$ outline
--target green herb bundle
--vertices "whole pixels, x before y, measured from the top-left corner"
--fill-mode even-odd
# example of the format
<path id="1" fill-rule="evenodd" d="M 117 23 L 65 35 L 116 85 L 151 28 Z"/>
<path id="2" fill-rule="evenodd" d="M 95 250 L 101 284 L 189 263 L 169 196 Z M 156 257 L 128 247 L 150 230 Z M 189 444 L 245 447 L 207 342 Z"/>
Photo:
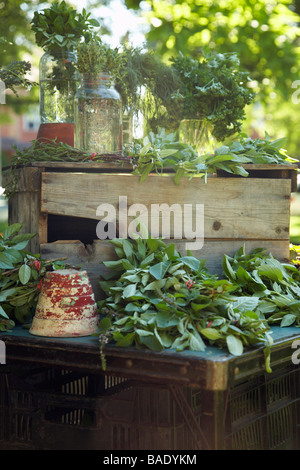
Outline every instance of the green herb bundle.
<path id="1" fill-rule="evenodd" d="M 172 60 L 172 66 L 179 75 L 181 82 L 181 86 L 178 90 L 174 92 L 173 99 L 183 104 L 183 112 L 177 119 L 196 119 L 205 120 L 210 123 L 213 127 L 212 133 L 218 141 L 224 141 L 224 139 L 241 131 L 241 125 L 245 118 L 245 107 L 253 102 L 255 95 L 248 86 L 250 79 L 248 73 L 240 70 L 240 62 L 238 56 L 234 53 L 220 54 L 222 53 L 208 53 L 200 60 L 187 56 L 180 55 Z"/>
<path id="2" fill-rule="evenodd" d="M 124 107 L 131 113 L 138 117 L 142 115 L 144 119 L 145 131 L 150 131 L 157 132 L 159 127 L 163 127 L 174 131 L 178 126 L 178 116 L 182 110 L 182 106 L 181 102 L 174 100 L 173 97 L 174 92 L 180 88 L 180 78 L 176 70 L 168 64 L 164 63 L 158 55 L 152 49 L 145 46 L 136 47 L 125 45 L 123 47 L 122 79 L 117 78 L 116 83 L 116 88 L 121 94 Z"/>
<path id="3" fill-rule="evenodd" d="M 77 43 L 85 37 L 90 37 L 94 28 L 99 26 L 98 21 L 90 17 L 91 15 L 84 8 L 80 14 L 74 8 L 70 6 L 64 1 L 59 2 L 55 1 L 49 8 L 46 8 L 41 12 L 36 11 L 31 22 L 32 31 L 34 32 L 37 45 L 46 50 L 51 51 L 59 49 L 72 50 L 76 47 Z"/>
<path id="4" fill-rule="evenodd" d="M 113 48 L 108 45 L 103 43 L 100 37 L 93 34 L 89 40 L 77 45 L 77 62 L 76 67 L 79 72 L 90 79 L 95 77 L 102 72 L 110 75 L 112 80 L 117 80 L 122 81 L 124 77 L 124 69 L 123 62 L 125 61 L 125 57 L 118 47 Z"/>

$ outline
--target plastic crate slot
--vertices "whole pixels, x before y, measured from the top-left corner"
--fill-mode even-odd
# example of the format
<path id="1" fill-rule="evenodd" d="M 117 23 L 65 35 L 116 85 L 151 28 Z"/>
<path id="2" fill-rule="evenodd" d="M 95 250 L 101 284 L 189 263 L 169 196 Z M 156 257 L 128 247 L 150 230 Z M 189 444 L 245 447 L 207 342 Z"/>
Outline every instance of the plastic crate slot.
<path id="1" fill-rule="evenodd" d="M 12 418 L 13 431 L 14 440 L 19 441 L 24 441 L 28 442 L 32 441 L 32 417 L 28 415 L 24 414 L 15 413 L 11 418 Z"/>
<path id="2" fill-rule="evenodd" d="M 292 444 L 293 428 L 292 410 L 292 406 L 287 406 L 267 416 L 267 431 L 268 449 L 283 449 L 287 448 Z"/>
<path id="3" fill-rule="evenodd" d="M 232 435 L 232 450 L 263 450 L 263 431 L 262 422 L 259 420 L 244 426 Z"/>
<path id="4" fill-rule="evenodd" d="M 292 377 L 289 375 L 282 377 L 271 381 L 266 384 L 266 388 L 267 404 L 269 405 L 280 400 L 284 400 L 284 399 L 292 397 L 292 386 L 291 381 Z"/>
<path id="5" fill-rule="evenodd" d="M 260 386 L 244 393 L 239 396 L 235 396 L 231 401 L 230 408 L 231 406 L 231 422 L 233 423 L 238 422 L 246 417 L 255 418 L 259 414 L 261 414 L 262 406 L 262 400 Z"/>

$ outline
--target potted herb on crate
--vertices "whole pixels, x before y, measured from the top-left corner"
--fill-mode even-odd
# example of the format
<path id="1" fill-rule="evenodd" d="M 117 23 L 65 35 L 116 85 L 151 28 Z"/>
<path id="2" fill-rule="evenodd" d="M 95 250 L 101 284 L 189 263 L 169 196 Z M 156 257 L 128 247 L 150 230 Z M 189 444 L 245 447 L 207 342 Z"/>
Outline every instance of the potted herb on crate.
<path id="1" fill-rule="evenodd" d="M 179 75 L 181 86 L 173 95 L 173 99 L 182 104 L 181 113 L 177 115 L 180 138 L 194 146 L 199 154 L 212 153 L 215 148 L 216 141 L 223 141 L 227 138 L 241 131 L 241 124 L 245 117 L 244 107 L 254 101 L 255 95 L 246 84 L 250 80 L 248 72 L 241 72 L 239 59 L 235 53 L 207 53 L 200 61 L 181 54 L 177 57 L 172 59 L 172 66 Z"/>
<path id="2" fill-rule="evenodd" d="M 65 1 L 52 3 L 51 7 L 45 9 L 41 12 L 35 12 L 31 24 L 33 32 L 34 31 L 37 45 L 44 49 L 45 53 L 40 60 L 40 112 L 41 122 L 38 137 L 52 139 L 57 138 L 71 145 L 74 143 L 74 97 L 76 92 L 78 77 L 75 65 L 76 60 L 75 47 L 78 41 L 89 35 L 94 27 L 99 25 L 97 20 L 91 18 L 84 8 L 80 14 L 73 8 L 67 5 Z"/>

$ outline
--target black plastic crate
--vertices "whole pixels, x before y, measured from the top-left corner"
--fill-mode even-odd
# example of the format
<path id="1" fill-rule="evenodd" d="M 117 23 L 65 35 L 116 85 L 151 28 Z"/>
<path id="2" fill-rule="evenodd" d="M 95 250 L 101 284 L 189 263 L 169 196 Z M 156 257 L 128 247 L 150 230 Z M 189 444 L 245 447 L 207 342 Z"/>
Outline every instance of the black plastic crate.
<path id="1" fill-rule="evenodd" d="M 123 378 L 99 376 L 76 373 L 64 370 L 32 369 L 20 374 L 8 374 L 9 394 L 9 444 L 26 445 L 30 448 L 39 449 L 109 449 L 120 450 L 193 448 L 196 444 L 190 434 L 189 429 L 168 388 L 153 386 L 137 385 Z M 195 414 L 200 416 L 199 396 L 202 392 L 186 388 L 184 392 L 185 398 L 191 405 Z"/>
<path id="2" fill-rule="evenodd" d="M 0 370 L 0 449 L 1 447 L 1 443 L 7 440 L 8 438 L 7 430 L 8 426 L 8 422 L 7 417 L 8 410 L 7 389 L 6 376 L 5 374 L 1 374 L 1 368 Z"/>
<path id="3" fill-rule="evenodd" d="M 229 390 L 221 391 L 202 390 L 185 387 L 138 383 L 122 378 L 47 368 L 12 371 L 1 378 L 0 425 L 2 448 L 16 448 L 82 450 L 169 450 L 214 449 L 299 449 L 299 390 L 300 370 L 287 368 L 277 373 L 267 374 L 254 378 Z M 3 399 L 2 389 L 7 386 L 7 393 Z"/>
<path id="4" fill-rule="evenodd" d="M 286 450 L 299 449 L 299 440 L 298 436 L 299 424 L 299 405 L 300 395 L 299 391 L 300 369 L 292 368 L 271 375 L 267 374 L 234 388 L 229 394 L 227 418 L 227 426 L 226 447 L 232 449 L 252 450 L 250 449 L 260 450 L 284 449 Z"/>

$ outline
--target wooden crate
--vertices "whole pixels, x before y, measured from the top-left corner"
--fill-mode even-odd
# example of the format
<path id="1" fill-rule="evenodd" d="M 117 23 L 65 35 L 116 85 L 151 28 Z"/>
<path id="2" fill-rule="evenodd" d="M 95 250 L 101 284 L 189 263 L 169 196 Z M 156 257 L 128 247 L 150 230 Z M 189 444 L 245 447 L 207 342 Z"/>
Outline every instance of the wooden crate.
<path id="1" fill-rule="evenodd" d="M 23 222 L 23 232 L 38 233 L 31 242 L 29 248 L 32 252 L 40 252 L 44 258 L 54 258 L 67 256 L 69 263 L 82 265 L 88 272 L 97 297 L 101 295 L 98 286 L 98 278 L 105 268 L 99 262 L 114 259 L 114 249 L 107 240 L 98 240 L 95 227 L 101 218 L 97 214 L 97 208 L 102 204 L 111 204 L 116 210 L 116 226 L 127 233 L 127 225 L 123 225 L 119 218 L 119 197 L 127 198 L 127 209 L 134 204 L 141 204 L 145 214 L 149 215 L 153 204 L 166 204 L 166 210 L 158 214 L 163 221 L 170 213 L 170 208 L 174 203 L 182 207 L 189 205 L 194 208 L 199 204 L 204 205 L 204 246 L 199 250 L 192 251 L 195 256 L 207 260 L 206 265 L 212 272 L 220 273 L 223 253 L 232 254 L 245 243 L 247 251 L 260 247 L 265 248 L 281 261 L 289 261 L 289 249 L 290 199 L 291 192 L 296 190 L 297 167 L 288 165 L 245 165 L 250 172 L 249 177 L 211 176 L 205 182 L 203 178 L 181 179 L 179 185 L 174 184 L 174 174 L 167 174 L 163 176 L 152 174 L 141 184 L 138 176 L 132 175 L 129 167 L 117 168 L 113 165 L 90 163 L 40 163 L 18 170 L 18 187 L 15 196 L 9 200 L 9 223 Z M 186 253 L 187 239 L 175 237 L 176 246 L 182 253 Z M 183 224 L 182 215 L 177 213 L 171 226 L 174 230 Z M 170 237 L 173 241 L 175 231 L 171 229 Z M 132 221 L 133 217 L 128 216 L 127 224 Z M 193 249 L 193 243 L 188 246 Z"/>

